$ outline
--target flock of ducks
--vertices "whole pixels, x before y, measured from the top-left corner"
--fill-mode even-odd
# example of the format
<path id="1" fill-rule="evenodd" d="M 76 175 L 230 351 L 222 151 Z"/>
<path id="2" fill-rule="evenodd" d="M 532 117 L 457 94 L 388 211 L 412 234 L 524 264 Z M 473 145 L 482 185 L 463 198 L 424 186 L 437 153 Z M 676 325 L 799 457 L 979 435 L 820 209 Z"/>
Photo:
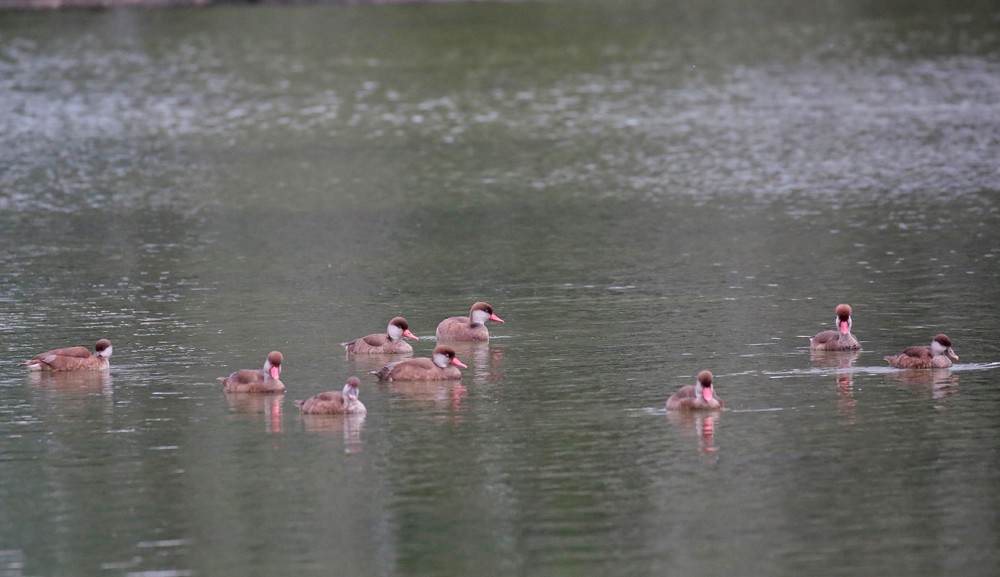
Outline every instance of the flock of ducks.
<path id="1" fill-rule="evenodd" d="M 434 349 L 430 358 L 409 358 L 387 364 L 373 374 L 381 381 L 412 381 L 457 380 L 463 378 L 459 369 L 468 367 L 458 359 L 454 348 L 439 343 Z M 262 370 L 243 369 L 221 378 L 224 391 L 228 393 L 284 393 L 286 388 L 280 380 L 282 353 L 273 350 L 268 355 Z M 450 341 L 489 341 L 489 331 L 485 325 L 487 321 L 504 322 L 487 302 L 477 302 L 472 307 L 468 316 L 449 317 L 440 322 L 436 330 L 436 337 L 439 342 Z M 384 334 L 370 334 L 341 344 L 349 354 L 407 354 L 413 352 L 413 347 L 403 339 L 420 340 L 410 330 L 405 317 L 395 317 L 389 323 Z M 321 414 L 366 413 L 366 408 L 359 398 L 360 378 L 351 376 L 340 391 L 329 391 L 295 402 L 303 414 Z"/>
<path id="2" fill-rule="evenodd" d="M 907 369 L 926 369 L 947 368 L 952 366 L 952 359 L 960 359 L 952 348 L 952 341 L 945 334 L 938 334 L 933 338 L 930 346 L 912 346 L 895 355 L 888 355 L 883 357 L 892 368 Z M 712 373 L 706 370 L 698 373 L 695 385 L 684 386 L 670 397 L 666 403 L 667 410 L 712 410 L 721 409 L 723 405 L 722 399 L 714 394 Z M 824 330 L 810 338 L 810 349 L 814 351 L 846 351 L 861 350 L 861 345 L 852 333 L 852 307 L 847 304 L 841 304 L 836 307 L 836 330 Z"/>
<path id="3" fill-rule="evenodd" d="M 503 323 L 487 302 L 475 302 L 468 316 L 449 317 L 439 323 L 436 330 L 437 343 L 430 358 L 410 358 L 389 363 L 373 373 L 381 381 L 425 381 L 462 379 L 460 368 L 468 368 L 456 355 L 455 350 L 444 343 L 450 341 L 489 341 L 488 321 Z M 81 346 L 57 349 L 42 353 L 21 364 L 34 371 L 108 370 L 113 345 L 105 338 L 97 342 L 93 353 Z M 280 378 L 283 354 L 273 350 L 267 355 L 263 368 L 239 370 L 219 379 L 226 393 L 284 393 L 286 389 Z M 341 344 L 349 354 L 407 354 L 413 352 L 413 347 L 403 339 L 420 340 L 410 330 L 405 317 L 395 317 L 390 321 L 384 334 L 371 334 Z M 903 369 L 931 369 L 952 367 L 952 359 L 959 360 L 947 335 L 937 334 L 928 346 L 911 346 L 897 354 L 883 357 L 891 367 Z M 340 391 L 329 391 L 295 402 L 303 414 L 325 414 L 366 413 L 366 408 L 359 398 L 360 378 L 352 375 Z M 682 387 L 666 400 L 666 410 L 717 410 L 723 407 L 723 400 L 714 393 L 712 372 L 704 370 L 697 375 L 695 384 Z M 847 303 L 836 306 L 836 330 L 822 331 L 810 339 L 810 349 L 817 351 L 848 351 L 862 349 L 852 332 L 852 309 Z"/>

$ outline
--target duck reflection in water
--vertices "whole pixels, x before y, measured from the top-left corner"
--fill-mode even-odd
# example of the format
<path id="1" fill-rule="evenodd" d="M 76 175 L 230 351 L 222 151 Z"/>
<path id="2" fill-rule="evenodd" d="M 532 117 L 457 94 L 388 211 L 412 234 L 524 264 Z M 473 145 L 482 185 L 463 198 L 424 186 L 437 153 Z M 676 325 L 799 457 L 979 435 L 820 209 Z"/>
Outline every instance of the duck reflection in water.
<path id="1" fill-rule="evenodd" d="M 30 382 L 35 387 L 61 395 L 72 394 L 82 396 L 97 395 L 111 397 L 113 393 L 111 372 L 105 371 L 84 371 L 62 372 L 30 371 L 28 375 Z"/>
<path id="2" fill-rule="evenodd" d="M 916 371 L 909 370 L 888 373 L 888 378 L 897 382 L 915 392 L 921 394 L 929 393 L 933 399 L 942 399 L 957 394 L 958 390 L 959 376 L 952 373 L 951 369 L 945 368 Z"/>
<path id="3" fill-rule="evenodd" d="M 714 443 L 715 427 L 721 417 L 722 411 L 715 408 L 715 410 L 689 411 L 667 411 L 667 419 L 685 436 L 696 436 L 699 440 L 699 450 L 708 453 L 716 452 L 717 448 Z"/>
<path id="4" fill-rule="evenodd" d="M 457 382 L 439 381 L 397 381 L 392 383 L 392 390 L 408 401 L 421 405 L 431 405 L 439 409 L 450 411 L 454 413 L 462 413 L 465 409 L 464 402 L 467 397 L 468 391 L 466 387 Z"/>
<path id="5" fill-rule="evenodd" d="M 448 344 L 456 353 L 457 357 L 462 359 L 470 370 L 466 372 L 466 376 L 471 375 L 473 385 L 483 385 L 491 382 L 495 383 L 502 381 L 504 375 L 503 371 L 504 351 L 503 347 L 480 341 L 467 341 L 463 342 L 452 342 Z"/>
<path id="6" fill-rule="evenodd" d="M 838 387 L 838 402 L 839 410 L 844 419 L 843 424 L 851 425 L 855 424 L 855 408 L 858 401 L 854 398 L 853 383 L 853 368 L 860 354 L 858 350 L 831 351 L 819 350 L 811 350 L 810 355 L 810 361 L 815 366 L 823 368 L 834 369 Z"/>
<path id="7" fill-rule="evenodd" d="M 345 358 L 357 373 L 373 374 L 386 365 L 402 360 L 406 360 L 414 358 L 412 353 L 406 354 L 386 354 L 382 353 L 362 354 L 345 353 Z"/>
<path id="8" fill-rule="evenodd" d="M 271 394 L 267 395 L 240 393 L 223 393 L 226 401 L 234 411 L 249 414 L 263 414 L 265 418 L 265 432 L 280 433 L 282 429 L 282 405 L 285 394 Z"/>
<path id="9" fill-rule="evenodd" d="M 350 454 L 357 453 L 362 450 L 361 434 L 367 415 L 366 413 L 349 413 L 345 414 L 301 414 L 304 431 L 319 434 L 342 434 L 344 442 L 344 452 Z"/>

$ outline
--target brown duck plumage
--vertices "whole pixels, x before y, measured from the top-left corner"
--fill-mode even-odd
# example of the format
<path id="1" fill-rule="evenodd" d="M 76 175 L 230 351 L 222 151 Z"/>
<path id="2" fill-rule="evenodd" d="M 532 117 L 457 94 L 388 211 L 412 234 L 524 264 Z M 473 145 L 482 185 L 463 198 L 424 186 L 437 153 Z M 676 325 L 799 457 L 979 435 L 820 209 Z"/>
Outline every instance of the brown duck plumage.
<path id="1" fill-rule="evenodd" d="M 225 377 L 219 377 L 226 393 L 285 393 L 285 385 L 279 380 L 283 358 L 283 354 L 277 351 L 272 351 L 268 355 L 262 370 L 245 369 L 236 371 Z"/>

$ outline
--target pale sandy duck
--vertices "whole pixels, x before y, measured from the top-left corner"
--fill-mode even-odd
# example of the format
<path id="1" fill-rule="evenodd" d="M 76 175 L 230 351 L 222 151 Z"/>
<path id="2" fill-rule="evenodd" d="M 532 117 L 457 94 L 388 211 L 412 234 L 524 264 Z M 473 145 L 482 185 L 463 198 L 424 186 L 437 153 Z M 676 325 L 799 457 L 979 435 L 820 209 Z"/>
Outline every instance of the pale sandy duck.
<path id="1" fill-rule="evenodd" d="M 390 321 L 385 334 L 372 334 L 346 342 L 340 343 L 348 353 L 379 354 L 413 353 L 413 347 L 402 339 L 405 338 L 420 340 L 409 329 L 408 323 L 404 317 L 395 317 Z"/>
<path id="2" fill-rule="evenodd" d="M 57 349 L 42 353 L 25 362 L 21 363 L 21 366 L 27 366 L 30 371 L 56 371 L 54 372 L 81 370 L 104 370 L 109 369 L 109 362 L 113 349 L 111 342 L 106 339 L 100 339 L 95 346 L 95 350 L 92 354 L 86 347 L 80 346 Z"/>
<path id="3" fill-rule="evenodd" d="M 283 358 L 283 354 L 277 351 L 271 351 L 267 357 L 263 369 L 259 370 L 248 369 L 238 370 L 225 377 L 220 377 L 225 392 L 230 393 L 282 393 L 286 390 L 284 384 L 279 380 Z"/>
<path id="4" fill-rule="evenodd" d="M 457 367 L 468 368 L 456 356 L 454 349 L 445 345 L 437 345 L 433 351 L 431 358 L 417 358 L 403 360 L 391 363 L 374 372 L 380 381 L 412 380 L 457 380 L 462 378 L 462 374 Z"/>
<path id="5" fill-rule="evenodd" d="M 852 324 L 852 307 L 847 304 L 841 304 L 836 307 L 837 323 L 838 330 L 827 330 L 819 333 L 810 339 L 810 349 L 815 350 L 835 351 L 856 350 L 861 349 L 861 345 L 851 332 Z"/>
<path id="6" fill-rule="evenodd" d="M 497 316 L 490 304 L 483 302 L 476 302 L 471 308 L 469 316 L 460 316 L 447 318 L 440 322 L 436 330 L 436 338 L 440 341 L 489 341 L 489 332 L 485 324 L 486 320 L 504 323 L 504 320 Z"/>
<path id="7" fill-rule="evenodd" d="M 953 350 L 951 340 L 945 334 L 938 334 L 933 339 L 930 346 L 915 346 L 909 347 L 897 355 L 890 355 L 883 357 L 892 367 L 904 369 L 908 368 L 919 369 L 946 368 L 953 366 L 950 357 L 958 361 L 959 357 Z"/>
<path id="8" fill-rule="evenodd" d="M 704 370 L 697 375 L 696 385 L 685 385 L 667 399 L 666 404 L 666 410 L 709 410 L 720 409 L 724 406 L 722 399 L 714 395 L 713 380 L 713 375 L 710 371 Z"/>
<path id="9" fill-rule="evenodd" d="M 341 391 L 330 391 L 321 393 L 304 400 L 296 400 L 295 405 L 299 407 L 303 414 L 362 414 L 367 412 L 365 405 L 358 399 L 358 388 L 361 381 L 357 376 L 350 376 Z"/>

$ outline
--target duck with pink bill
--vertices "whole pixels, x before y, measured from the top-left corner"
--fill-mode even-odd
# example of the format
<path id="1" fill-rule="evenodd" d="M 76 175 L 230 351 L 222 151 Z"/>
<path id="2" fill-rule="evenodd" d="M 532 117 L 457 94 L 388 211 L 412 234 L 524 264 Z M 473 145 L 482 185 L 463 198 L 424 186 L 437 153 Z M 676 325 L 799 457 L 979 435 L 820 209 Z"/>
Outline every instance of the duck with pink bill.
<path id="1" fill-rule="evenodd" d="M 938 334 L 933 339 L 930 346 L 910 346 L 897 355 L 890 355 L 883 357 L 892 367 L 904 369 L 921 369 L 948 368 L 953 365 L 952 359 L 959 361 L 959 357 L 952 348 L 952 342 L 948 336 L 943 334 Z"/>
<path id="2" fill-rule="evenodd" d="M 284 393 L 286 389 L 280 378 L 283 356 L 279 351 L 272 351 L 267 356 L 263 368 L 259 370 L 249 369 L 238 370 L 225 377 L 220 377 L 225 392 L 230 393 Z"/>
<path id="3" fill-rule="evenodd" d="M 440 322 L 436 329 L 436 337 L 438 341 L 489 341 L 489 332 L 485 324 L 487 320 L 502 323 L 506 322 L 496 315 L 491 305 L 485 302 L 476 302 L 471 308 L 469 316 L 459 316 L 447 318 Z"/>
<path id="4" fill-rule="evenodd" d="M 455 350 L 445 345 L 437 345 L 433 351 L 431 358 L 417 358 L 403 360 L 388 364 L 374 373 L 380 381 L 429 380 L 457 380 L 463 377 L 458 368 L 467 368 L 467 366 L 457 358 Z"/>
<path id="5" fill-rule="evenodd" d="M 852 307 L 847 304 L 841 304 L 836 307 L 836 322 L 837 330 L 827 330 L 819 333 L 810 339 L 810 349 L 815 350 L 835 351 L 856 350 L 862 348 L 855 336 L 851 333 L 852 323 Z"/>
<path id="6" fill-rule="evenodd" d="M 385 334 L 372 334 L 342 343 L 348 353 L 365 354 L 384 354 L 413 353 L 413 347 L 402 339 L 406 338 L 420 340 L 409 329 L 408 323 L 404 317 L 395 317 L 390 321 Z"/>
<path id="7" fill-rule="evenodd" d="M 666 404 L 666 410 L 717 410 L 723 407 L 722 399 L 714 394 L 713 375 L 710 371 L 705 370 L 698 373 L 695 385 L 685 385 L 667 399 Z"/>

